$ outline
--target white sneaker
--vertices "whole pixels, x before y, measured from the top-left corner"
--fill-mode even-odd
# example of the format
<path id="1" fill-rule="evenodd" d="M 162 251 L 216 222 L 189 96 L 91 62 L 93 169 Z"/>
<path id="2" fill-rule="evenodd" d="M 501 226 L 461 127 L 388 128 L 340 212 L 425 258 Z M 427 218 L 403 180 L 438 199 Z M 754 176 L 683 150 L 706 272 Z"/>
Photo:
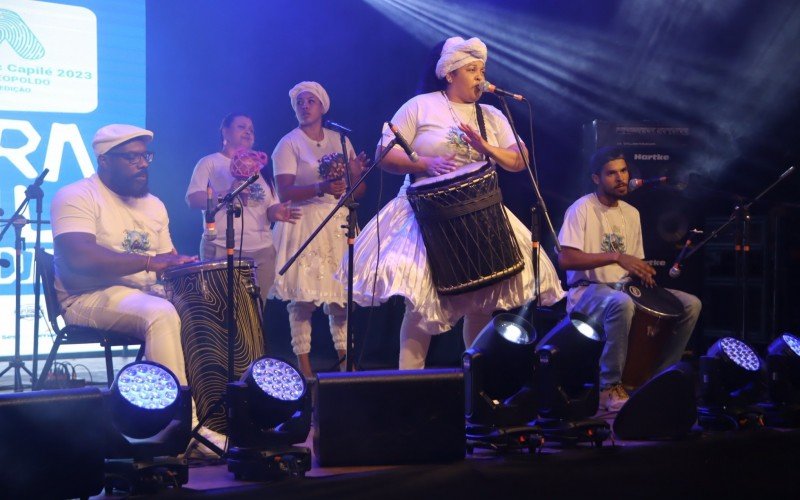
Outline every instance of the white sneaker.
<path id="1" fill-rule="evenodd" d="M 600 392 L 599 401 L 599 408 L 610 412 L 618 412 L 629 399 L 629 396 L 622 384 L 617 383 Z"/>

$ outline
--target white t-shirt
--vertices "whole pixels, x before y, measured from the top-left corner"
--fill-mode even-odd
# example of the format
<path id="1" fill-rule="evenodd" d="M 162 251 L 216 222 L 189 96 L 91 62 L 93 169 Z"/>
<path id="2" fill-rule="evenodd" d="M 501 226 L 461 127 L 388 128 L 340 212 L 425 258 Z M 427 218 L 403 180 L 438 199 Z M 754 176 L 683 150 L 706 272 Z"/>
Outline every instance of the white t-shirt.
<path id="1" fill-rule="evenodd" d="M 234 218 L 235 242 L 237 250 L 241 243 L 243 251 L 254 251 L 273 246 L 272 234 L 267 216 L 267 208 L 279 202 L 263 178 L 259 177 L 255 182 L 248 187 L 247 205 L 242 208 L 242 219 Z M 238 180 L 231 175 L 230 168 L 231 159 L 218 152 L 201 158 L 194 169 L 186 194 L 187 200 L 189 195 L 196 192 L 206 192 L 207 185 L 210 181 L 215 196 L 225 194 L 232 190 L 232 185 Z M 217 236 L 212 242 L 221 248 L 226 245 L 225 234 L 227 227 L 226 210 L 222 209 L 215 216 Z M 244 232 L 242 233 L 242 224 L 244 224 Z"/>
<path id="2" fill-rule="evenodd" d="M 173 246 L 168 227 L 169 221 L 165 205 L 151 193 L 141 198 L 122 197 L 112 191 L 95 174 L 89 178 L 81 180 L 61 188 L 54 197 L 51 204 L 51 216 L 53 237 L 68 233 L 86 233 L 94 235 L 98 245 L 119 253 L 133 253 L 145 255 L 154 255 L 173 251 Z M 133 274 L 111 278 L 73 272 L 64 265 L 57 251 L 55 255 L 56 286 L 62 305 L 71 296 L 115 285 L 122 285 L 148 291 L 156 282 L 156 273 L 143 271 Z"/>
<path id="3" fill-rule="evenodd" d="M 322 141 L 311 140 L 300 128 L 295 128 L 283 137 L 276 146 L 272 154 L 274 175 L 295 175 L 294 185 L 299 186 L 315 184 L 324 180 L 319 173 L 319 159 L 328 154 L 342 152 L 340 133 L 324 128 Z M 315 196 L 301 202 L 303 204 L 313 204 L 317 203 L 334 204 L 339 200 L 329 194 L 319 197 Z M 349 139 L 346 139 L 346 144 L 348 156 L 353 155 L 354 151 Z"/>
<path id="4" fill-rule="evenodd" d="M 567 209 L 562 227 L 559 233 L 559 241 L 562 246 L 574 248 L 589 253 L 620 252 L 644 259 L 639 211 L 621 199 L 616 207 L 607 207 L 600 202 L 595 194 L 591 193 L 580 198 Z M 583 280 L 600 283 L 614 283 L 625 277 L 627 273 L 618 263 L 587 270 L 567 270 L 567 283 L 571 286 Z M 586 287 L 573 287 L 569 290 L 567 306 L 569 310 L 575 305 Z"/>
<path id="5" fill-rule="evenodd" d="M 444 93 L 438 91 L 415 96 L 400 107 L 391 120 L 414 150 L 421 156 L 440 156 L 445 157 L 455 154 L 454 160 L 460 166 L 484 161 L 484 156 L 466 144 L 462 138 L 463 134 L 458 127 L 460 121 L 479 131 L 475 104 L 457 103 L 449 101 Z M 480 104 L 486 129 L 487 140 L 490 144 L 503 148 L 508 148 L 516 144 L 511 128 L 507 120 L 497 108 L 489 105 Z M 395 136 L 388 127 L 384 125 L 383 134 L 380 144 L 387 145 Z M 424 174 L 415 174 L 416 181 L 428 176 Z"/>

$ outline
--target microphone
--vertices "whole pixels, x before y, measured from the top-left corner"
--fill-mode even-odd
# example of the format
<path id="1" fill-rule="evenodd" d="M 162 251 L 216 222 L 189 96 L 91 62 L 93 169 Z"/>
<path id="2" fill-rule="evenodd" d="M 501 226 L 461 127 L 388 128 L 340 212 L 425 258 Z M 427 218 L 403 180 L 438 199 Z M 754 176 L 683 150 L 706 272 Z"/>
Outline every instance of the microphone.
<path id="1" fill-rule="evenodd" d="M 33 187 L 37 187 L 41 186 L 45 177 L 49 172 L 49 168 L 45 168 L 41 173 L 36 179 L 32 185 Z"/>
<path id="2" fill-rule="evenodd" d="M 691 240 L 694 234 L 698 235 L 704 233 L 701 231 L 696 229 L 690 230 L 690 235 L 687 239 L 684 245 L 676 259 L 673 265 L 668 272 L 669 277 L 674 279 L 679 277 L 682 271 L 681 270 L 680 265 L 685 256 L 687 251 L 691 244 Z"/>
<path id="3" fill-rule="evenodd" d="M 352 133 L 352 129 L 332 121 L 327 120 L 323 123 L 325 127 L 336 131 L 344 135 L 350 134 Z"/>
<path id="4" fill-rule="evenodd" d="M 209 181 L 207 184 L 206 195 L 207 193 L 207 206 L 205 212 L 205 221 L 206 229 L 204 234 L 204 238 L 207 242 L 216 239 L 217 235 L 215 220 L 215 215 L 213 212 L 214 207 L 213 190 Z"/>
<path id="5" fill-rule="evenodd" d="M 630 180 L 628 184 L 629 191 L 633 191 L 639 188 L 647 185 L 658 184 L 666 184 L 669 177 L 663 176 L 649 179 L 641 179 L 635 178 Z"/>
<path id="6" fill-rule="evenodd" d="M 522 101 L 526 100 L 524 96 L 520 94 L 513 93 L 509 91 L 504 90 L 496 86 L 488 81 L 484 80 L 481 84 L 482 91 L 496 94 L 496 95 L 509 97 L 518 101 Z"/>
<path id="7" fill-rule="evenodd" d="M 390 122 L 387 122 L 388 126 L 393 133 L 394 134 L 396 143 L 401 146 L 404 151 L 413 162 L 417 162 L 419 159 L 418 155 L 405 140 L 396 126 Z"/>

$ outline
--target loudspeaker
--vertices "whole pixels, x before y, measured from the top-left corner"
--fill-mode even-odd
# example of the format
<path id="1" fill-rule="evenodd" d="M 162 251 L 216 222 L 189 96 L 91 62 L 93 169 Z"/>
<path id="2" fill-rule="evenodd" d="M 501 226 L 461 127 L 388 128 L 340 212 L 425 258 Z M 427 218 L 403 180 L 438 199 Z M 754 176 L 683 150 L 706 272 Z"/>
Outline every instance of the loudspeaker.
<path id="1" fill-rule="evenodd" d="M 103 489 L 104 473 L 105 422 L 101 392 L 98 388 L 81 388 L 0 395 L 0 479 L 0 498 L 55 498 L 88 497 L 99 493 Z"/>
<path id="2" fill-rule="evenodd" d="M 615 435 L 621 440 L 639 440 L 673 438 L 679 438 L 688 434 L 697 419 L 697 412 L 693 379 L 690 368 L 684 364 L 678 364 L 656 375 L 631 396 L 627 403 L 620 409 L 613 423 L 612 429 Z"/>
<path id="3" fill-rule="evenodd" d="M 393 464 L 455 461 L 464 458 L 466 442 L 465 435 L 463 372 L 459 369 L 391 371 L 371 371 L 347 373 L 320 373 L 315 388 L 315 403 L 313 429 L 313 444 L 318 463 L 322 466 Z"/>

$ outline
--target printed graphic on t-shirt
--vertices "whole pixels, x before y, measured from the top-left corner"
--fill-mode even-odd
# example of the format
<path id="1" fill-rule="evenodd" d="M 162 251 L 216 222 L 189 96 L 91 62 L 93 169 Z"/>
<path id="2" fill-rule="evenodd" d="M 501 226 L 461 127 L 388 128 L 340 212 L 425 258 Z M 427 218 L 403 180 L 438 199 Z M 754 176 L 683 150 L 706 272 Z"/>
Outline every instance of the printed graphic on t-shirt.
<path id="1" fill-rule="evenodd" d="M 148 252 L 151 246 L 149 233 L 135 230 L 125 230 L 124 233 L 125 237 L 122 243 L 123 248 L 127 253 L 144 254 Z"/>
<path id="2" fill-rule="evenodd" d="M 450 148 L 455 154 L 467 158 L 469 162 L 481 160 L 481 154 L 475 150 L 468 144 L 464 138 L 465 134 L 457 126 L 451 126 L 447 133 L 447 141 Z"/>
<path id="3" fill-rule="evenodd" d="M 601 243 L 601 252 L 613 252 L 626 253 L 625 237 L 616 232 L 604 233 Z"/>

